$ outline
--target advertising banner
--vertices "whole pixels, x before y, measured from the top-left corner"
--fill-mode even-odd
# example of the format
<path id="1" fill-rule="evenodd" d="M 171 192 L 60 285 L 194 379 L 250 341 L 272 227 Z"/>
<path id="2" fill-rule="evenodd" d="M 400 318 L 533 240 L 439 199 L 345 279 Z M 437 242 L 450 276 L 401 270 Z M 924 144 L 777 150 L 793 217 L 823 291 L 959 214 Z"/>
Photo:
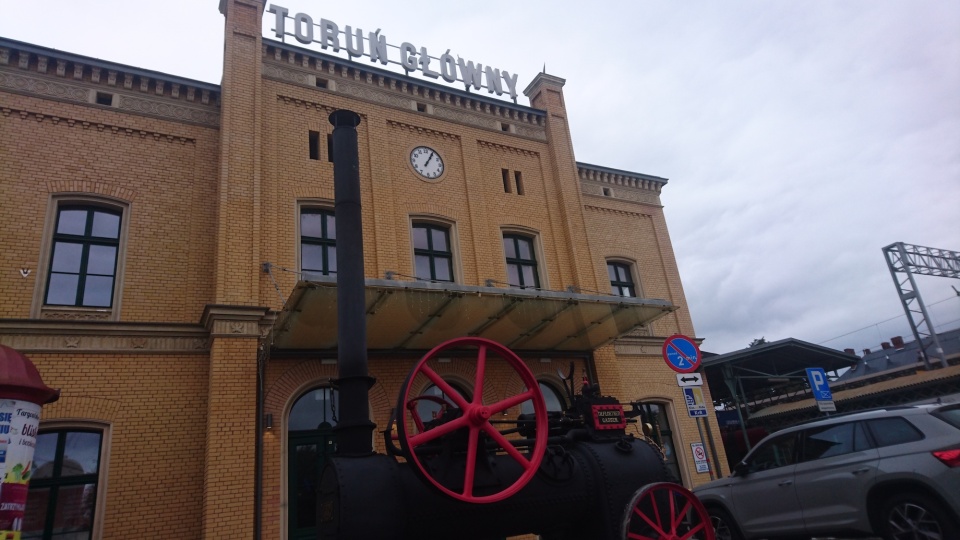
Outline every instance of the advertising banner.
<path id="1" fill-rule="evenodd" d="M 29 481 L 32 475 L 32 466 L 41 410 L 41 405 L 19 400 L 0 399 L 0 481 L 0 536 L 0 540 L 19 540 L 24 516 Z"/>

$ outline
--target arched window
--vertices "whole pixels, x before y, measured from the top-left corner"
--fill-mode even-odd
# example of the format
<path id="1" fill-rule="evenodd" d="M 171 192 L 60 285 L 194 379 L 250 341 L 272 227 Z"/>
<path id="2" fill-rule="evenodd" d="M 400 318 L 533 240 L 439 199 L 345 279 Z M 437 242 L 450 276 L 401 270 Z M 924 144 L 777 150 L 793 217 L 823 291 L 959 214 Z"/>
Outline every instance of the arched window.
<path id="1" fill-rule="evenodd" d="M 547 412 L 562 412 L 566 407 L 566 401 L 563 394 L 551 384 L 541 381 L 538 386 L 544 398 Z M 534 411 L 532 399 L 521 403 L 521 414 L 533 414 Z"/>
<path id="2" fill-rule="evenodd" d="M 636 297 L 636 288 L 632 277 L 630 265 L 625 263 L 608 261 L 607 264 L 608 275 L 611 283 L 611 291 L 613 295 L 628 297 Z"/>
<path id="3" fill-rule="evenodd" d="M 508 283 L 511 287 L 528 288 L 540 288 L 540 281 L 534 245 L 534 238 L 517 234 L 504 233 L 503 238 L 503 246 L 506 259 Z"/>
<path id="4" fill-rule="evenodd" d="M 300 263 L 303 280 L 310 280 L 317 276 L 335 274 L 337 270 L 336 249 L 336 229 L 335 216 L 332 210 L 313 208 L 302 208 L 300 216 Z"/>
<path id="5" fill-rule="evenodd" d="M 337 450 L 333 429 L 337 424 L 337 412 L 338 398 L 336 390 L 327 387 L 319 387 L 307 391 L 298 398 L 292 407 L 288 419 L 288 477 L 289 539 L 316 539 L 316 506 L 319 475 L 328 457 Z"/>
<path id="6" fill-rule="evenodd" d="M 433 420 L 440 415 L 443 405 L 434 401 L 427 399 L 422 399 L 417 402 L 417 413 L 422 421 L 425 423 Z M 433 396 L 444 400 L 455 406 L 457 404 L 437 386 L 431 384 L 422 391 L 420 396 Z M 447 380 L 446 382 L 455 390 L 459 393 L 462 398 L 468 402 L 472 400 L 472 395 L 461 384 Z"/>
<path id="7" fill-rule="evenodd" d="M 415 267 L 416 278 L 420 280 L 450 282 L 454 282 L 453 263 L 453 255 L 450 240 L 450 227 L 432 223 L 414 222 L 413 227 L 413 236 Z"/>
<path id="8" fill-rule="evenodd" d="M 47 305 L 94 307 L 112 307 L 120 238 L 121 211 L 93 206 L 61 205 L 58 209 L 45 301 Z"/>
<path id="9" fill-rule="evenodd" d="M 33 473 L 29 480 L 29 489 L 22 531 L 24 539 L 47 539 L 58 538 L 87 539 L 92 537 L 100 482 L 103 431 L 76 427 L 52 430 L 42 430 L 37 437 L 33 462 Z"/>
<path id="10" fill-rule="evenodd" d="M 649 435 L 663 450 L 667 467 L 675 476 L 677 480 L 681 480 L 678 458 L 672 435 L 672 429 L 668 418 L 666 405 L 652 402 L 642 402 L 641 407 L 641 421 L 652 428 Z"/>

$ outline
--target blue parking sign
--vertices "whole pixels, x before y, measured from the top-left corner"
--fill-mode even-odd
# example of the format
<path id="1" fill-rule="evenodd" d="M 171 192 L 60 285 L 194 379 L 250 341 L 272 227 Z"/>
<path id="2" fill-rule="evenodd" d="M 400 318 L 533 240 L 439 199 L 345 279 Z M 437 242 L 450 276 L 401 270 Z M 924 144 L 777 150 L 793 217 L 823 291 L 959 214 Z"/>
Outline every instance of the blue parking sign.
<path id="1" fill-rule="evenodd" d="M 816 401 L 832 401 L 832 393 L 829 387 L 829 383 L 824 368 L 805 368 L 812 392 Z"/>

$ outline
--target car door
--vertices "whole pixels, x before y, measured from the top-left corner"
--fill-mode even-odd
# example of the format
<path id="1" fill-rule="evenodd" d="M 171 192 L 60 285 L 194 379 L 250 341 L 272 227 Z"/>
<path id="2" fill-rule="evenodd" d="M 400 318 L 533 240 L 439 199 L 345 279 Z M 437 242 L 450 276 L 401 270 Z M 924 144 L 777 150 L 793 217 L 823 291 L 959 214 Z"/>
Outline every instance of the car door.
<path id="1" fill-rule="evenodd" d="M 774 437 L 761 443 L 744 460 L 745 465 L 738 467 L 737 476 L 732 477 L 730 489 L 734 516 L 744 533 L 749 536 L 777 535 L 799 533 L 804 530 L 801 510 L 794 484 L 794 471 L 796 459 L 797 433 L 791 432 Z"/>
<path id="2" fill-rule="evenodd" d="M 866 512 L 866 493 L 877 474 L 879 462 L 879 453 L 868 437 L 863 422 L 847 422 L 806 429 L 801 433 L 800 459 L 795 469 L 796 489 L 808 534 L 814 534 L 852 530 L 869 531 L 869 521 Z"/>

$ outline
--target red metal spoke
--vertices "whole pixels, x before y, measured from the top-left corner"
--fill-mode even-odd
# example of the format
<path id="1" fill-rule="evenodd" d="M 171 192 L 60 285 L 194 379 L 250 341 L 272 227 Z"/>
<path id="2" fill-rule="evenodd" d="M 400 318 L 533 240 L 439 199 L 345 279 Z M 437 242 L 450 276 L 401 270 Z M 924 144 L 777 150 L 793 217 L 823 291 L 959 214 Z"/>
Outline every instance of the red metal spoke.
<path id="1" fill-rule="evenodd" d="M 478 353 L 476 371 L 474 389 L 473 403 L 478 405 L 482 403 L 482 396 L 484 384 L 486 358 L 487 348 L 485 345 L 480 345 Z"/>
<path id="2" fill-rule="evenodd" d="M 425 427 L 418 413 L 414 408 L 410 408 L 411 414 L 419 434 L 425 432 Z"/>
<path id="3" fill-rule="evenodd" d="M 465 410 L 467 409 L 469 404 L 458 391 L 454 389 L 451 385 L 442 379 L 443 378 L 425 364 L 421 366 L 420 371 L 422 373 L 429 379 L 443 392 L 445 396 L 450 398 L 460 409 Z"/>
<path id="4" fill-rule="evenodd" d="M 461 417 L 419 434 L 408 437 L 409 447 L 414 448 L 421 445 L 466 426 L 468 423 L 467 417 Z"/>
<path id="5" fill-rule="evenodd" d="M 688 533 L 683 536 L 680 540 L 689 540 L 695 534 L 705 527 L 705 524 L 702 520 L 700 523 L 691 529 Z"/>
<path id="6" fill-rule="evenodd" d="M 477 447 L 479 436 L 479 428 L 470 426 L 469 431 L 467 454 L 465 466 L 464 487 L 463 495 L 469 497 L 473 495 L 473 487 L 475 474 L 477 451 Z"/>
<path id="7" fill-rule="evenodd" d="M 637 540 L 656 540 L 656 539 L 638 534 L 636 533 L 632 533 L 628 532 L 627 537 L 628 539 Z"/>
<path id="8" fill-rule="evenodd" d="M 692 504 L 691 500 L 685 497 L 684 498 L 686 503 L 681 511 L 676 513 L 674 517 L 675 521 L 672 522 L 672 528 L 673 532 L 676 532 L 679 525 L 683 518 L 689 510 Z M 671 493 L 671 506 L 672 506 L 674 495 L 675 494 Z M 683 495 L 678 493 L 678 495 Z"/>
<path id="9" fill-rule="evenodd" d="M 491 414 L 495 415 L 505 410 L 515 406 L 534 397 L 534 393 L 528 390 L 528 391 L 493 404 L 488 408 L 491 410 Z"/>
<path id="10" fill-rule="evenodd" d="M 530 468 L 531 462 L 524 456 L 500 433 L 488 423 L 484 423 L 481 427 L 486 433 L 512 457 L 526 470 Z"/>
<path id="11" fill-rule="evenodd" d="M 651 520 L 635 506 L 633 511 L 639 516 L 651 527 L 658 533 L 661 535 L 666 536 L 667 534 L 658 523 L 655 523 Z M 653 508 L 659 523 L 659 514 L 656 509 L 656 505 L 654 505 Z"/>
<path id="12" fill-rule="evenodd" d="M 676 515 L 675 508 L 675 502 L 672 490 L 667 489 L 667 495 L 669 502 L 669 511 L 670 525 L 671 529 L 670 532 L 674 534 L 676 533 L 676 526 L 677 524 L 673 521 Z"/>

